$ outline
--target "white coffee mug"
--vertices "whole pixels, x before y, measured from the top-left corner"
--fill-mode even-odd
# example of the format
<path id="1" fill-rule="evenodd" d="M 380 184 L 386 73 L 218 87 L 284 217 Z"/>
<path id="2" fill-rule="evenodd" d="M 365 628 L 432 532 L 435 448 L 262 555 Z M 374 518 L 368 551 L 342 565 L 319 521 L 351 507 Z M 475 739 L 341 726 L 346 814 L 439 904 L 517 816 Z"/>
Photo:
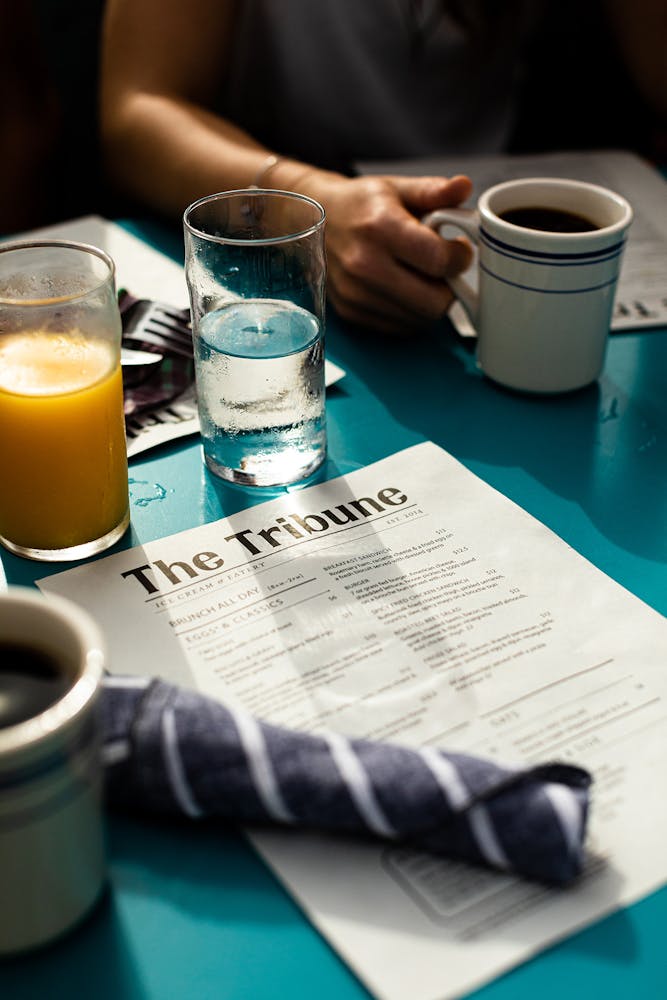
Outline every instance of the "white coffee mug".
<path id="1" fill-rule="evenodd" d="M 626 234 L 632 219 L 632 210 L 625 198 L 603 187 L 575 180 L 552 178 L 529 178 L 503 182 L 482 193 L 476 209 L 445 209 L 432 212 L 422 220 L 444 236 L 452 225 L 460 229 L 478 245 L 479 288 L 475 290 L 463 275 L 448 282 L 467 312 L 478 336 L 477 357 L 482 371 L 494 381 L 513 389 L 539 393 L 555 393 L 578 389 L 596 380 L 603 369 L 615 292 Z M 541 210 L 541 218 L 528 218 L 531 223 L 539 222 L 549 228 L 529 228 L 522 213 L 520 225 L 502 216 L 516 210 Z M 556 231 L 569 222 L 562 214 L 583 217 L 590 227 L 577 231 Z"/>
<path id="2" fill-rule="evenodd" d="M 47 943 L 73 927 L 96 902 L 104 885 L 106 872 L 101 799 L 101 770 L 96 706 L 105 660 L 103 639 L 93 620 L 81 608 L 61 598 L 45 597 L 30 588 L 12 587 L 0 594 L 0 956 L 16 953 Z"/>

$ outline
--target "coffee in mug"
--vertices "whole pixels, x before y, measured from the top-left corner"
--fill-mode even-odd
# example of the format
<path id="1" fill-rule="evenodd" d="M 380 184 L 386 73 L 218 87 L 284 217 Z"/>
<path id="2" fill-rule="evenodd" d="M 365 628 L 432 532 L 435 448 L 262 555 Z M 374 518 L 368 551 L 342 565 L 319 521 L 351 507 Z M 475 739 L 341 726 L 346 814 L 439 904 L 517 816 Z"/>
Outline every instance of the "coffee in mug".
<path id="1" fill-rule="evenodd" d="M 432 212 L 422 220 L 444 236 L 448 227 L 458 227 L 478 245 L 479 288 L 474 288 L 463 275 L 448 281 L 467 313 L 477 333 L 477 360 L 482 371 L 493 380 L 509 388 L 536 393 L 555 393 L 575 390 L 594 382 L 602 372 L 611 322 L 613 303 L 627 231 L 632 219 L 632 210 L 625 198 L 605 188 L 581 181 L 557 178 L 531 178 L 504 182 L 485 191 L 479 198 L 477 209 L 445 209 Z"/>
<path id="2" fill-rule="evenodd" d="M 599 228 L 594 222 L 577 213 L 568 211 L 564 209 L 557 209 L 540 206 L 529 206 L 509 209 L 501 213 L 500 218 L 513 225 L 535 230 L 558 233 L 568 233 L 589 232 Z"/>
<path id="3" fill-rule="evenodd" d="M 7 642 L 0 639 L 0 729 L 16 725 L 38 715 L 53 705 L 70 689 L 72 681 L 60 671 L 56 655 L 23 643 Z"/>

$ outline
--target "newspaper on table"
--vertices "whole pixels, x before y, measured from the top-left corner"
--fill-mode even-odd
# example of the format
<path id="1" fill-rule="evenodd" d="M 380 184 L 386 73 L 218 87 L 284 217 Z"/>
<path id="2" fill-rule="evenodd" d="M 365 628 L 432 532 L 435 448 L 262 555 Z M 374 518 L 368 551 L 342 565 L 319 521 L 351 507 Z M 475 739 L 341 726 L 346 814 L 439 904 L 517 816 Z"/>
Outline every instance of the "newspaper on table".
<path id="1" fill-rule="evenodd" d="M 275 723 L 311 731 L 326 729 L 380 740 L 436 745 L 515 763 L 563 759 L 588 767 L 595 780 L 586 870 L 573 887 L 557 890 L 391 845 L 357 843 L 294 830 L 253 831 L 251 840 L 314 923 L 380 1000 L 443 1000 L 463 995 L 562 937 L 661 886 L 667 873 L 667 799 L 655 789 L 667 755 L 667 621 L 601 572 L 543 525 L 478 478 L 436 445 L 426 442 L 345 476 L 39 581 L 40 588 L 75 599 L 96 617 L 108 637 L 112 669 L 142 675 L 158 667 L 165 679 L 197 688 Z"/>
<path id="2" fill-rule="evenodd" d="M 448 176 L 466 172 L 473 182 L 475 198 L 489 187 L 513 178 L 536 176 L 574 178 L 608 187 L 624 196 L 633 207 L 634 217 L 625 248 L 615 301 L 611 332 L 667 326 L 667 183 L 655 169 L 635 154 L 627 151 L 609 150 L 604 151 L 558 152 L 534 155 L 494 155 L 465 157 L 431 157 L 387 163 L 362 163 L 357 166 L 362 173 L 442 174 Z M 448 314 L 461 336 L 474 336 L 475 332 L 461 305 L 456 302 Z M 474 263 L 465 277 L 474 285 L 478 279 Z"/>

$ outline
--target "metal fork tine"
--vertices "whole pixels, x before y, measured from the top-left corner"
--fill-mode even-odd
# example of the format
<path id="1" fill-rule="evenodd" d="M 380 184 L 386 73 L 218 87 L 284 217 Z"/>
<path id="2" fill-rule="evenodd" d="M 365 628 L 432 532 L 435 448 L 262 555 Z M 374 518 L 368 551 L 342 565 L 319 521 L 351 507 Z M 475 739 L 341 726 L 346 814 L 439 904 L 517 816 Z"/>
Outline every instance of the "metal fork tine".
<path id="1" fill-rule="evenodd" d="M 193 347 L 191 338 L 185 338 L 181 334 L 174 331 L 169 331 L 164 328 L 158 327 L 151 323 L 147 323 L 141 331 L 137 331 L 138 337 L 145 333 L 149 334 L 157 340 L 162 342 L 166 347 L 176 349 L 177 347 L 186 352 L 189 356 L 193 356 Z"/>
<path id="2" fill-rule="evenodd" d="M 158 310 L 178 322 L 185 324 L 189 326 L 190 322 L 190 312 L 189 308 L 180 309 L 161 302 L 155 302 L 154 304 L 156 311 Z"/>
<path id="3" fill-rule="evenodd" d="M 145 321 L 137 331 L 145 330 L 172 342 L 192 348 L 192 336 L 190 332 L 185 332 L 168 325 L 161 321 L 151 317 Z"/>
<path id="4" fill-rule="evenodd" d="M 179 339 L 169 337 L 162 333 L 157 334 L 145 328 L 123 333 L 123 341 L 126 342 L 139 344 L 143 343 L 152 345 L 159 348 L 165 352 L 170 352 L 188 358 L 192 358 L 193 354 L 192 346 L 188 346 Z"/>
<path id="5" fill-rule="evenodd" d="M 183 357 L 193 358 L 192 333 L 189 324 L 189 310 L 172 307 L 165 303 L 145 299 L 137 300 L 125 292 L 125 307 L 121 306 L 124 341 L 133 343 L 151 345 L 167 353 L 177 354 Z"/>
<path id="6" fill-rule="evenodd" d="M 161 329 L 181 336 L 189 341 L 192 339 L 192 332 L 190 327 L 174 320 L 168 319 L 166 320 L 157 313 L 147 316 L 145 322 L 146 326 L 152 325 L 158 328 L 158 332 Z"/>

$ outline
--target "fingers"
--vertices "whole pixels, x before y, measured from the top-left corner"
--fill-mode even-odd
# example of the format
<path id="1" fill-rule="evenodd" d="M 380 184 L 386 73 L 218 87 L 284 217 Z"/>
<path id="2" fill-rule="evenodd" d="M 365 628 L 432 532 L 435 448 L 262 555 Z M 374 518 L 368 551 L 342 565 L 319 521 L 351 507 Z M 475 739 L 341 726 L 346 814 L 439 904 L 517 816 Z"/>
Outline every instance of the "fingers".
<path id="1" fill-rule="evenodd" d="M 372 256 L 376 258 L 380 248 L 390 257 L 402 263 L 411 269 L 428 277 L 443 280 L 459 273 L 468 266 L 472 258 L 472 249 L 466 239 L 444 240 L 439 234 L 416 218 L 401 201 L 394 189 L 393 196 L 377 200 L 366 205 L 363 212 L 358 212 L 353 231 L 353 238 L 346 241 L 345 250 L 347 255 L 346 268 L 352 272 L 364 273 L 371 262 L 365 258 Z M 426 212 L 429 199 L 420 200 L 420 217 Z M 467 178 L 462 178 L 461 190 L 468 190 Z M 452 202 L 459 189 L 455 187 L 450 192 Z M 440 208 L 444 204 L 440 198 Z"/>
<path id="2" fill-rule="evenodd" d="M 393 257 L 409 267 L 430 277 L 444 279 L 454 276 L 469 266 L 472 259 L 472 249 L 468 240 L 462 236 L 452 240 L 445 240 L 436 232 L 406 212 L 386 217 L 385 223 L 384 240 L 386 248 Z"/>
<path id="3" fill-rule="evenodd" d="M 445 241 L 435 232 L 415 222 L 417 228 L 423 230 L 413 244 L 406 246 L 406 240 L 394 240 L 388 232 L 382 241 L 367 240 L 352 243 L 337 256 L 330 256 L 330 281 L 336 285 L 339 296 L 348 299 L 357 299 L 367 289 L 370 294 L 401 305 L 406 314 L 412 313 L 420 319 L 432 320 L 440 317 L 450 304 L 451 294 L 446 284 L 447 279 L 460 273 L 468 267 L 472 258 L 472 250 L 468 241 L 463 238 Z M 422 241 L 422 235 L 428 238 Z"/>
<path id="4" fill-rule="evenodd" d="M 419 220 L 427 211 L 458 204 L 470 194 L 471 184 L 468 178 L 461 176 L 449 180 L 445 178 L 370 177 L 329 184 L 325 199 L 328 217 L 327 244 L 330 300 L 344 318 L 383 330 L 412 330 L 442 317 L 452 303 L 452 296 L 446 280 L 466 269 L 472 258 L 472 250 L 466 238 L 446 240 Z"/>
<path id="5" fill-rule="evenodd" d="M 451 178 L 433 176 L 429 177 L 408 177 L 397 175 L 391 175 L 388 179 L 394 186 L 406 208 L 418 217 L 438 208 L 451 207 L 459 205 L 471 196 L 473 188 L 472 181 L 465 175 L 457 175 Z"/>
<path id="6" fill-rule="evenodd" d="M 466 175 L 458 175 L 450 179 L 442 177 L 405 177 L 395 176 L 390 178 L 406 211 L 395 216 L 391 227 L 387 234 L 390 241 L 389 247 L 396 257 L 404 263 L 433 277 L 451 277 L 466 269 L 472 261 L 472 249 L 466 239 L 445 241 L 435 232 L 435 241 L 424 231 L 425 227 L 419 221 L 425 214 L 438 208 L 457 207 L 472 194 L 472 182 Z"/>
<path id="7" fill-rule="evenodd" d="M 444 265 L 444 275 L 445 279 L 456 276 L 467 269 L 471 265 L 473 258 L 473 249 L 468 239 L 462 236 L 449 240 L 445 240 L 438 236 L 442 243 L 446 259 Z"/>
<path id="8" fill-rule="evenodd" d="M 331 292 L 329 298 L 336 311 L 344 320 L 384 334 L 403 336 L 409 336 L 418 333 L 428 325 L 423 321 L 418 320 L 414 314 L 398 309 L 394 310 L 391 304 L 386 302 L 378 303 L 378 308 L 374 309 L 369 301 L 361 301 L 357 304 L 337 299 L 335 292 Z"/>
<path id="9" fill-rule="evenodd" d="M 374 272 L 367 272 L 363 275 L 346 271 L 334 264 L 330 269 L 329 280 L 329 298 L 343 318 L 368 325 L 378 329 L 394 332 L 406 332 L 415 330 L 442 317 L 453 301 L 453 294 L 443 280 L 430 279 L 413 272 L 394 261 L 378 261 Z"/>

